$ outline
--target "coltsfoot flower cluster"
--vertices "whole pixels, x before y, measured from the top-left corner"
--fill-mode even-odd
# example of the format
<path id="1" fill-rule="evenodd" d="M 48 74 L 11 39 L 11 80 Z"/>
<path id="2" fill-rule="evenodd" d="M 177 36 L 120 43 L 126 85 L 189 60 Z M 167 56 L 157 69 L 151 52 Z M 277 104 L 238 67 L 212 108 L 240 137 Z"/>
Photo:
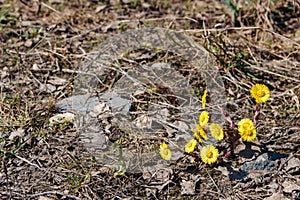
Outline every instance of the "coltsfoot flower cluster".
<path id="1" fill-rule="evenodd" d="M 207 133 L 209 128 L 210 133 L 211 131 L 212 136 L 218 140 L 222 140 L 224 137 L 223 128 L 218 124 L 214 123 L 210 124 L 210 125 L 208 129 L 209 120 L 209 113 L 206 111 L 202 111 L 200 114 L 199 118 L 199 122 L 196 126 L 196 130 L 193 128 L 191 129 L 194 134 L 194 139 L 192 139 L 186 144 L 185 148 L 185 152 L 187 153 L 191 153 L 196 150 L 197 144 L 202 144 L 203 140 L 208 140 L 208 136 Z M 206 145 L 201 148 L 200 153 L 200 157 L 203 162 L 208 164 L 212 164 L 216 162 L 218 159 L 219 153 L 217 148 L 211 145 Z M 206 99 L 207 93 L 205 90 L 204 93 L 202 97 L 202 108 L 205 109 L 206 105 Z"/>
<path id="2" fill-rule="evenodd" d="M 185 152 L 190 155 L 196 155 L 191 153 L 200 149 L 200 157 L 203 162 L 209 165 L 215 163 L 219 160 L 219 151 L 216 147 L 212 145 L 208 145 L 202 146 L 203 141 L 208 139 L 207 133 L 210 132 L 211 136 L 218 141 L 220 141 L 227 137 L 226 141 L 230 143 L 231 147 L 227 151 L 224 156 L 224 158 L 228 158 L 230 156 L 231 150 L 235 148 L 239 141 L 251 142 L 255 140 L 257 135 L 257 123 L 260 113 L 261 104 L 266 102 L 270 97 L 270 90 L 266 85 L 262 84 L 256 84 L 250 89 L 250 93 L 257 103 L 253 120 L 249 118 L 244 118 L 239 121 L 236 128 L 235 124 L 230 117 L 226 112 L 222 110 L 226 120 L 233 131 L 228 132 L 224 131 L 223 127 L 219 124 L 212 122 L 211 124 L 209 121 L 209 113 L 205 110 L 200 113 L 199 117 L 199 121 L 194 128 L 191 129 L 194 137 L 185 145 Z M 170 160 L 171 156 L 171 152 L 166 144 L 163 142 L 160 146 L 160 154 L 162 158 L 166 160 Z M 206 109 L 206 101 L 207 93 L 205 90 L 201 100 L 202 102 L 202 109 Z"/>

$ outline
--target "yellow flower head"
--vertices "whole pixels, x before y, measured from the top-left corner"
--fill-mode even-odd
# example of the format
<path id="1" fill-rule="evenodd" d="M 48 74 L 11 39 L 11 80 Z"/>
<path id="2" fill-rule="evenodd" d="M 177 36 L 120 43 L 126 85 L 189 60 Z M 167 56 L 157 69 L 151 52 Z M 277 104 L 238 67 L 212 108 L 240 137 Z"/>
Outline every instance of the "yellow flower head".
<path id="1" fill-rule="evenodd" d="M 205 90 L 203 95 L 202 98 L 202 108 L 205 108 L 206 107 L 206 103 L 207 91 Z"/>
<path id="2" fill-rule="evenodd" d="M 270 97 L 270 91 L 268 87 L 266 85 L 262 84 L 255 84 L 251 89 L 250 91 L 251 95 L 256 101 L 258 103 L 263 103 L 267 101 Z"/>
<path id="3" fill-rule="evenodd" d="M 210 131 L 213 137 L 217 140 L 222 140 L 224 137 L 224 133 L 222 128 L 219 124 L 213 123 L 211 123 L 210 126 Z"/>
<path id="4" fill-rule="evenodd" d="M 256 130 L 253 121 L 250 119 L 246 118 L 241 120 L 240 120 L 238 124 L 238 130 L 240 134 L 242 139 L 245 141 L 251 142 L 252 141 L 256 138 Z"/>
<path id="5" fill-rule="evenodd" d="M 201 127 L 205 126 L 208 122 L 209 120 L 209 116 L 207 111 L 203 111 L 203 113 L 202 111 L 199 117 L 199 123 Z"/>
<path id="6" fill-rule="evenodd" d="M 168 149 L 168 145 L 167 144 L 163 142 L 160 146 L 160 153 L 161 157 L 165 160 L 170 160 L 171 156 L 171 151 L 172 150 Z"/>
<path id="7" fill-rule="evenodd" d="M 204 129 L 198 124 L 196 126 L 199 133 L 201 137 L 205 140 L 209 139 L 208 138 L 206 133 Z"/>
<path id="8" fill-rule="evenodd" d="M 219 155 L 218 149 L 211 145 L 207 145 L 205 146 L 201 149 L 200 154 L 202 161 L 207 164 L 211 164 L 216 162 Z"/>
<path id="9" fill-rule="evenodd" d="M 185 150 L 188 154 L 189 153 L 193 152 L 197 144 L 197 141 L 194 139 L 190 140 L 185 146 Z"/>
<path id="10" fill-rule="evenodd" d="M 198 142 L 202 143 L 202 140 L 200 136 L 197 131 L 193 128 L 191 129 L 194 134 L 194 136 L 198 141 Z"/>
<path id="11" fill-rule="evenodd" d="M 160 149 L 167 149 L 168 147 L 168 145 L 164 142 L 160 144 Z"/>

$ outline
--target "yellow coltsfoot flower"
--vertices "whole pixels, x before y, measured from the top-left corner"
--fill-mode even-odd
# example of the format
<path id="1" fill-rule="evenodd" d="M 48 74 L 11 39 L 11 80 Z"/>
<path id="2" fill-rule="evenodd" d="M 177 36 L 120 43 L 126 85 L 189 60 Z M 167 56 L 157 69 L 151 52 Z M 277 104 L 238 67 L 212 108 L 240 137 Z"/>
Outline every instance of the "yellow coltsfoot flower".
<path id="1" fill-rule="evenodd" d="M 266 85 L 262 84 L 255 84 L 251 89 L 250 91 L 251 95 L 256 101 L 258 103 L 263 103 L 267 101 L 270 97 L 270 91 L 268 87 Z"/>
<path id="2" fill-rule="evenodd" d="M 205 90 L 203 95 L 202 98 L 202 108 L 205 108 L 206 107 L 206 103 L 207 91 Z"/>
<path id="3" fill-rule="evenodd" d="M 209 115 L 207 111 L 203 111 L 203 113 L 202 111 L 199 117 L 199 123 L 202 128 L 204 126 L 208 123 L 209 119 Z"/>
<path id="4" fill-rule="evenodd" d="M 197 144 L 197 141 L 194 139 L 190 140 L 185 146 L 185 150 L 188 154 L 189 153 L 193 152 Z"/>
<path id="5" fill-rule="evenodd" d="M 218 158 L 219 154 L 218 149 L 215 147 L 211 145 L 207 145 L 205 146 L 201 149 L 200 154 L 202 161 L 207 164 L 212 164 L 216 162 Z"/>
<path id="6" fill-rule="evenodd" d="M 206 133 L 204 129 L 198 124 L 196 126 L 199 133 L 201 137 L 205 140 L 209 139 L 208 138 Z"/>
<path id="7" fill-rule="evenodd" d="M 200 136 L 197 131 L 193 128 L 191 128 L 192 132 L 194 133 L 194 137 L 197 139 L 199 143 L 202 143 L 202 140 Z"/>
<path id="8" fill-rule="evenodd" d="M 254 140 L 256 137 L 256 130 L 254 124 L 252 120 L 248 118 L 246 118 L 241 120 L 240 120 L 238 124 L 238 130 L 241 136 L 242 140 L 250 142 Z"/>
<path id="9" fill-rule="evenodd" d="M 160 146 L 160 153 L 161 157 L 165 160 L 170 160 L 171 158 L 171 151 L 168 147 L 168 146 L 164 141 Z"/>
<path id="10" fill-rule="evenodd" d="M 215 139 L 220 141 L 221 140 L 224 138 L 224 133 L 222 128 L 219 124 L 213 123 L 211 123 L 210 126 L 210 131 L 212 135 Z"/>

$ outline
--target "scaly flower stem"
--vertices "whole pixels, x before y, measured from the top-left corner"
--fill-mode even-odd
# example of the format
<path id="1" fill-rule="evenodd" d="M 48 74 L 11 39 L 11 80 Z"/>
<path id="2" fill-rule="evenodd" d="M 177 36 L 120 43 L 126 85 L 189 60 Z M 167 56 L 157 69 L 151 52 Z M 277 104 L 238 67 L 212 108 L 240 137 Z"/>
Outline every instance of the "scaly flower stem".
<path id="1" fill-rule="evenodd" d="M 235 127 L 234 123 L 231 119 L 229 115 L 226 111 L 223 110 L 225 109 L 221 109 L 222 114 L 225 116 L 225 120 L 229 123 L 231 128 L 234 129 L 235 129 Z"/>
<path id="2" fill-rule="evenodd" d="M 261 105 L 258 103 L 257 102 L 256 107 L 255 113 L 253 119 L 255 127 L 257 126 L 258 122 L 258 121 L 260 114 Z"/>
<path id="3" fill-rule="evenodd" d="M 223 159 L 228 159 L 231 155 L 231 154 L 234 150 L 239 144 L 243 143 L 243 142 L 241 138 L 237 139 L 232 145 L 233 146 L 231 146 L 227 149 L 226 153 L 223 157 Z"/>

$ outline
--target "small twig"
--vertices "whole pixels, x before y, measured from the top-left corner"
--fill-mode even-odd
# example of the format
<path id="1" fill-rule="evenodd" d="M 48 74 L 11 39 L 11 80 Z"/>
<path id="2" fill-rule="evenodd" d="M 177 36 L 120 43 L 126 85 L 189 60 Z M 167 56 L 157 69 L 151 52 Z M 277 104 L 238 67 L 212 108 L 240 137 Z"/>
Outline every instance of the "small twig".
<path id="1" fill-rule="evenodd" d="M 293 153 L 292 155 L 291 153 L 288 158 L 283 162 L 281 163 L 277 170 L 276 174 L 280 173 L 279 172 L 283 167 L 290 159 L 294 157 Z"/>
<path id="2" fill-rule="evenodd" d="M 213 179 L 210 174 L 206 171 L 209 177 L 213 183 L 216 188 L 217 188 L 219 195 L 221 192 L 221 191 L 218 186 Z"/>
<path id="3" fill-rule="evenodd" d="M 27 70 L 27 74 L 28 72 L 32 77 L 41 87 L 45 87 L 45 85 L 38 80 L 30 70 Z"/>
<path id="4" fill-rule="evenodd" d="M 28 160 L 17 155 L 14 155 L 15 157 L 29 164 L 38 168 L 39 169 L 43 169 L 40 167 L 36 164 L 29 161 Z"/>
<path id="5" fill-rule="evenodd" d="M 262 29 L 259 27 L 228 27 L 224 28 L 214 28 L 206 29 L 208 28 L 200 29 L 190 29 L 179 31 L 177 32 L 192 32 L 190 33 L 196 32 L 194 33 L 203 32 L 213 32 L 220 31 L 224 32 L 222 31 L 233 30 L 245 30 L 258 29 Z"/>
<path id="6" fill-rule="evenodd" d="M 47 192 L 36 193 L 38 194 L 25 195 L 28 197 L 32 198 L 42 196 L 51 194 L 49 195 L 58 195 L 69 198 L 79 200 L 81 200 L 81 198 L 71 195 L 68 195 L 60 192 L 54 191 L 45 191 Z"/>
<path id="7" fill-rule="evenodd" d="M 261 28 L 261 27 L 254 26 L 250 26 L 248 27 L 230 27 L 220 28 L 202 29 L 190 29 L 178 31 L 179 32 L 188 32 L 193 33 L 204 32 L 208 31 L 209 32 L 221 32 L 233 30 L 255 30 L 260 29 L 262 31 L 268 32 L 272 34 L 277 36 L 283 40 L 287 40 L 293 44 L 299 46 L 300 46 L 297 42 L 293 40 L 268 29 Z"/>
<path id="8" fill-rule="evenodd" d="M 3 164 L 2 162 L 4 171 L 6 181 L 6 185 L 7 189 L 9 192 L 10 198 L 12 195 L 12 191 L 10 187 L 9 188 L 9 183 L 8 172 L 6 162 L 6 156 L 4 156 L 3 160 Z"/>
<path id="9" fill-rule="evenodd" d="M 43 49 L 49 52 L 62 58 L 66 61 L 68 62 L 68 64 L 72 65 L 72 63 L 64 56 L 63 55 L 53 51 L 49 49 L 45 49 L 47 48 Z"/>
<path id="10" fill-rule="evenodd" d="M 279 77 L 284 78 L 288 80 L 290 80 L 300 83 L 300 80 L 290 77 L 283 75 L 267 70 L 260 67 L 255 67 L 257 66 L 253 65 L 245 60 L 241 60 L 246 64 L 250 66 L 250 67 L 261 71 L 269 74 L 274 75 Z"/>

